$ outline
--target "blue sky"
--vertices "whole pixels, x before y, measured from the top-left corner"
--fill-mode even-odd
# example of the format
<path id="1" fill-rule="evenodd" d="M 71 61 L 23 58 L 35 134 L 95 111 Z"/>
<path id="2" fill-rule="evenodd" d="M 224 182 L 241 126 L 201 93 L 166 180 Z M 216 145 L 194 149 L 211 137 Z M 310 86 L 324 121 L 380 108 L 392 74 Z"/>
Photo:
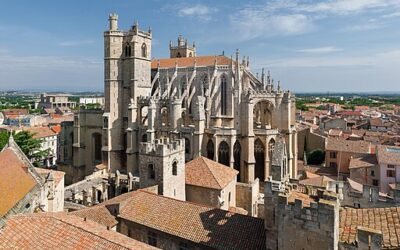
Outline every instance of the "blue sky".
<path id="1" fill-rule="evenodd" d="M 153 58 L 167 57 L 169 40 L 175 41 L 179 34 L 196 43 L 198 55 L 214 55 L 224 53 L 229 56 L 238 48 L 241 56 L 249 56 L 251 69 L 257 73 L 264 67 L 271 72 L 273 78 L 281 81 L 284 88 L 297 92 L 374 91 L 400 91 L 400 0 L 329 0 L 323 1 L 305 0 L 243 1 L 233 0 L 219 1 L 107 0 L 66 0 L 62 1 L 46 0 L 29 1 L 14 0 L 2 2 L 0 13 L 0 91 L 9 89 L 53 91 L 58 90 L 76 91 L 103 90 L 103 32 L 108 26 L 108 14 L 116 11 L 119 15 L 119 28 L 128 29 L 137 19 L 141 28 L 146 29 L 151 25 L 153 32 Z"/>

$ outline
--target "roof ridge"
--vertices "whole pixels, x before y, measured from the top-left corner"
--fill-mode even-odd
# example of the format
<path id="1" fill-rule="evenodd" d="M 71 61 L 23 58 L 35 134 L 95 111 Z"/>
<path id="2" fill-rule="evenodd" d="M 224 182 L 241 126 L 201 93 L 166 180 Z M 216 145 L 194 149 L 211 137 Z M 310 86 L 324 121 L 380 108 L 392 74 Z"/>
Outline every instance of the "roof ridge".
<path id="1" fill-rule="evenodd" d="M 211 174 L 213 178 L 220 188 L 223 188 L 221 184 L 216 177 L 214 172 L 213 172 L 211 167 L 210 169 L 210 164 L 209 166 L 208 161 L 212 161 L 210 160 L 209 159 L 202 156 L 199 157 L 203 160 L 202 161 L 206 164 L 208 170 Z"/>
<path id="2" fill-rule="evenodd" d="M 52 218 L 53 218 L 73 227 L 78 228 L 88 233 L 98 237 L 105 240 L 113 243 L 122 247 L 126 249 L 130 249 L 128 247 L 124 246 L 121 244 L 116 242 L 111 239 L 105 237 L 90 231 L 82 227 L 73 224 L 64 220 L 60 217 L 49 215 L 47 217 L 47 215 L 43 217 Z M 82 220 L 83 222 L 87 222 L 85 220 L 75 215 L 64 214 L 67 216 L 75 217 L 79 220 Z M 98 225 L 100 227 L 104 227 L 101 224 L 92 220 L 88 219 L 89 221 Z M 106 227 L 105 230 L 105 231 L 109 231 Z M 124 236 L 126 237 L 125 234 Z M 123 235 L 122 233 L 121 235 Z"/>
<path id="3" fill-rule="evenodd" d="M 243 214 L 233 212 L 226 210 L 225 210 L 211 206 L 203 204 L 195 203 L 196 202 L 186 201 L 180 200 L 165 196 L 156 194 L 148 191 L 146 190 L 139 189 L 133 192 L 141 192 L 153 195 L 154 196 L 164 198 L 169 200 L 176 201 L 181 203 L 185 203 L 201 207 L 215 209 L 221 210 L 227 212 L 238 215 L 242 215 Z M 243 216 L 245 216 L 244 214 Z"/>

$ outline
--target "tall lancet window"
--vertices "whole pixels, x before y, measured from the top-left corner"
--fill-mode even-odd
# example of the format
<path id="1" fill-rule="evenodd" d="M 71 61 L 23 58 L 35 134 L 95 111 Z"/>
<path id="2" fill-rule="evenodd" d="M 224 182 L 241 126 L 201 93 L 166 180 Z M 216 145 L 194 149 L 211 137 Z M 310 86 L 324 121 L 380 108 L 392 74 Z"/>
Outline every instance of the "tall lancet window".
<path id="1" fill-rule="evenodd" d="M 131 47 L 128 42 L 125 46 L 124 50 L 125 56 L 126 57 L 131 57 Z"/>
<path id="2" fill-rule="evenodd" d="M 202 79 L 202 95 L 205 96 L 207 95 L 208 79 L 208 76 L 206 75 L 204 75 Z"/>
<path id="3" fill-rule="evenodd" d="M 221 115 L 227 115 L 227 80 L 225 75 L 224 74 L 221 78 Z"/>
<path id="4" fill-rule="evenodd" d="M 145 43 L 143 43 L 141 49 L 142 54 L 141 52 L 142 56 L 143 57 L 147 57 L 147 47 Z"/>

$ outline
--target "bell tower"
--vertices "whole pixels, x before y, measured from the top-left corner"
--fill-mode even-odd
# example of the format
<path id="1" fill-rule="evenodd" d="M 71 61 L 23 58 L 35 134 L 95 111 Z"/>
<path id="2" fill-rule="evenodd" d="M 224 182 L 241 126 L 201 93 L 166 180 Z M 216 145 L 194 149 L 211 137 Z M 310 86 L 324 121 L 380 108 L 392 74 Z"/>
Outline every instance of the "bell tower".
<path id="1" fill-rule="evenodd" d="M 192 46 L 191 47 L 188 43 L 187 38 L 185 41 L 184 38 L 180 35 L 179 35 L 176 46 L 172 44 L 172 40 L 170 43 L 170 58 L 190 57 L 195 57 L 196 55 L 196 49 L 194 41 Z"/>

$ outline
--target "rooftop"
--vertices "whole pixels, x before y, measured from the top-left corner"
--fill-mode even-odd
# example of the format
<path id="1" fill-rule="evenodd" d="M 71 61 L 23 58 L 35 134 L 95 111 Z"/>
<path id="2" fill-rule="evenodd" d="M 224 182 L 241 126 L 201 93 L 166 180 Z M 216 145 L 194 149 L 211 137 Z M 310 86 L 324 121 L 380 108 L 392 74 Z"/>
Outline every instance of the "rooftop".
<path id="1" fill-rule="evenodd" d="M 327 138 L 326 150 L 334 151 L 338 151 L 356 153 L 362 153 L 367 154 L 371 152 L 371 145 L 369 142 L 361 141 L 353 141 L 345 140 L 337 138 Z"/>
<path id="2" fill-rule="evenodd" d="M 368 208 L 364 209 L 344 208 L 340 209 L 340 222 L 339 241 L 354 245 L 357 241 L 357 227 L 361 226 L 381 231 L 383 234 L 383 248 L 390 249 L 398 249 L 400 246 L 400 232 L 398 229 L 400 226 L 400 207 L 391 207 L 387 208 Z"/>
<path id="3" fill-rule="evenodd" d="M 195 62 L 197 64 L 195 65 L 199 67 L 204 66 L 210 66 L 215 65 L 215 60 L 217 65 L 231 65 L 232 61 L 231 59 L 225 56 L 200 56 L 198 57 L 187 57 L 175 58 L 155 59 L 153 60 L 151 66 L 152 69 L 157 69 L 159 64 L 160 69 L 161 68 L 173 68 L 177 65 L 179 67 L 187 67 L 194 66 Z"/>
<path id="4" fill-rule="evenodd" d="M 11 209 L 31 191 L 35 186 L 37 184 L 35 180 L 28 172 L 27 167 L 25 163 L 11 148 L 8 148 L 1 152 L 0 153 L 0 218 L 6 214 Z"/>
<path id="5" fill-rule="evenodd" d="M 204 187 L 214 189 L 222 189 L 226 187 L 229 183 L 236 179 L 238 171 L 219 163 L 201 156 L 187 163 L 185 169 L 186 180 L 186 184 L 196 186 Z"/>
<path id="6" fill-rule="evenodd" d="M 94 249 L 98 250 L 131 249 L 157 249 L 144 243 L 132 239 L 114 231 L 110 230 L 103 226 L 92 221 L 83 219 L 75 216 L 62 213 L 44 213 L 42 214 L 18 215 L 8 219 L 5 226 L 0 232 L 0 249 L 24 249 L 28 248 L 33 249 Z"/>
<path id="7" fill-rule="evenodd" d="M 173 199 L 143 191 L 134 191 L 131 196 L 120 208 L 120 218 L 187 240 L 215 249 L 265 249 L 265 236 L 264 221 L 261 219 L 234 213 L 219 209 Z"/>
<path id="8" fill-rule="evenodd" d="M 377 163 L 376 155 L 372 154 L 368 154 L 361 157 L 355 158 L 350 159 L 349 167 L 350 169 L 355 168 L 372 167 L 376 165 Z"/>
<path id="9" fill-rule="evenodd" d="M 49 127 L 28 127 L 30 128 L 25 128 L 24 131 L 27 131 L 33 134 L 33 138 L 36 139 L 44 138 L 47 137 L 56 136 L 56 133 L 52 131 Z"/>
<path id="10" fill-rule="evenodd" d="M 400 165 L 400 147 L 390 146 L 382 145 L 378 145 L 377 148 L 377 155 L 378 161 L 380 164 L 384 163 L 382 164 Z"/>

